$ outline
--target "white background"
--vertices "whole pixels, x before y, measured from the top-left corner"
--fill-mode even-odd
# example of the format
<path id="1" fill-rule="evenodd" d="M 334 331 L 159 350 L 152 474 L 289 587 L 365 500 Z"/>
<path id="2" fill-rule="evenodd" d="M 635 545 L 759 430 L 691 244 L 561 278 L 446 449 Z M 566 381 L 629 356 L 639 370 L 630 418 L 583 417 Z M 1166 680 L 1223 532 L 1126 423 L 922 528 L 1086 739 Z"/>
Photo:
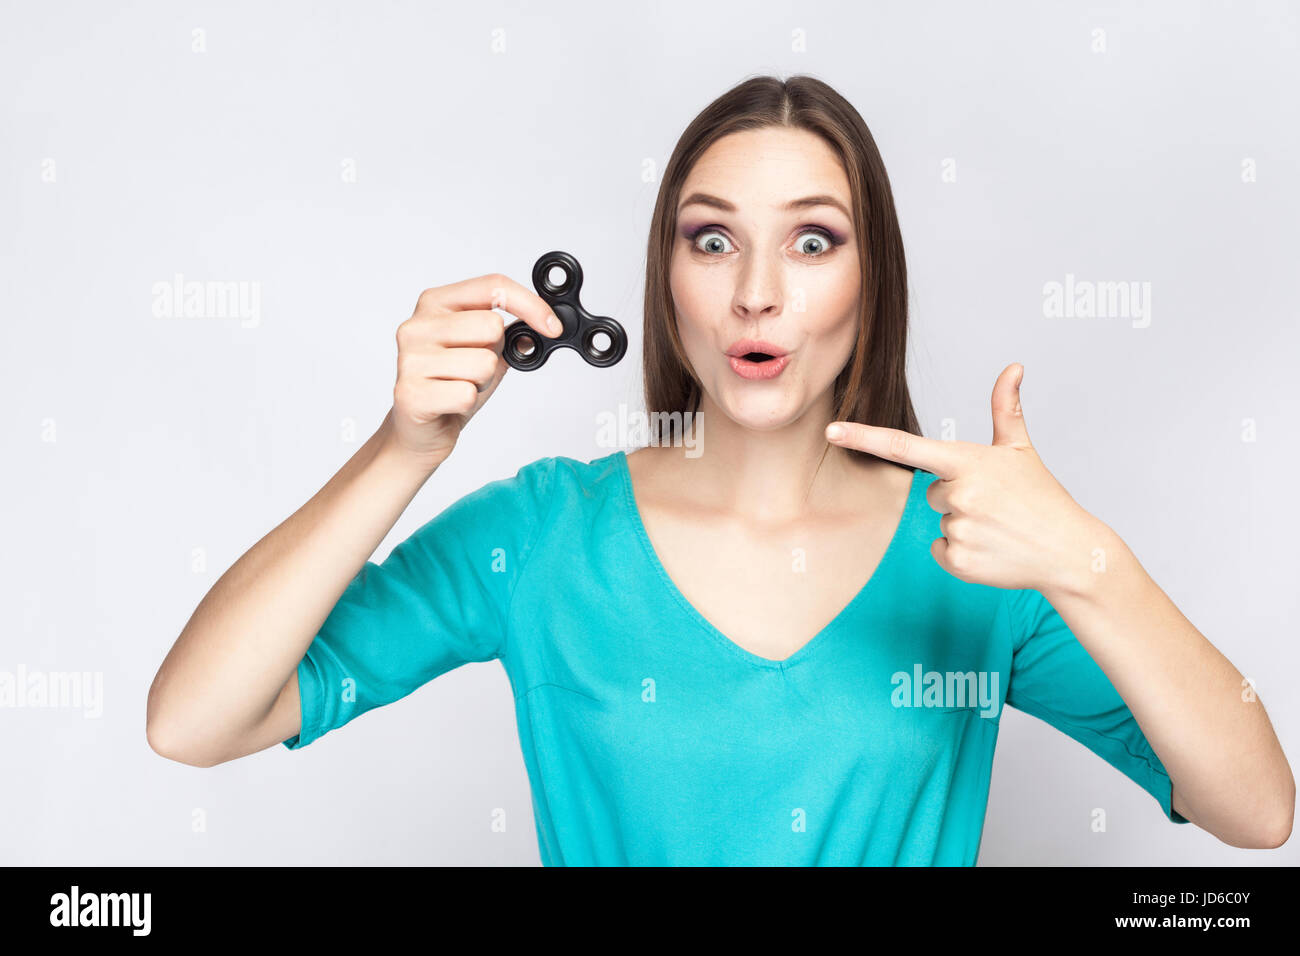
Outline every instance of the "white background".
<path id="1" fill-rule="evenodd" d="M 54 865 L 379 863 L 536 864 L 540 860 L 509 686 L 498 662 L 465 666 L 292 754 L 281 746 L 207 770 L 166 761 L 146 746 L 145 697 L 158 666 L 204 594 L 231 563 L 317 491 L 378 425 L 392 400 L 396 330 L 424 288 L 499 270 L 526 284 L 536 256 L 557 247 L 575 253 L 586 270 L 585 302 L 629 328 L 631 351 L 616 368 L 596 371 L 566 351 L 537 373 L 512 372 L 376 553 L 376 560 L 455 499 L 544 455 L 598 458 L 596 415 L 640 400 L 641 299 L 654 180 L 686 123 L 713 98 L 749 75 L 811 73 L 837 87 L 866 118 L 889 169 L 906 244 L 913 309 L 910 379 L 925 435 L 989 441 L 991 385 L 1007 363 L 1024 362 L 1027 427 L 1044 461 L 1080 503 L 1114 527 L 1189 619 L 1257 685 L 1285 748 L 1296 744 L 1296 388 L 1300 77 L 1296 4 L 786 3 L 6 3 L 0 4 L 0 375 L 3 460 L 0 669 L 102 672 L 103 717 L 68 709 L 0 709 L 0 863 Z M 1296 840 L 1273 852 L 1231 849 L 1200 829 L 1166 822 L 1152 797 L 1079 744 L 1030 716 L 1008 710 L 1002 722 L 980 864 L 1295 864 Z M 1044 317 L 1043 286 L 1070 273 L 1080 280 L 1151 282 L 1151 321 Z M 174 277 L 259 283 L 260 320 L 156 318 L 152 289 Z M 1106 808 L 1108 831 L 1090 831 L 1092 808 Z M 506 832 L 490 831 L 494 808 L 506 810 Z"/>

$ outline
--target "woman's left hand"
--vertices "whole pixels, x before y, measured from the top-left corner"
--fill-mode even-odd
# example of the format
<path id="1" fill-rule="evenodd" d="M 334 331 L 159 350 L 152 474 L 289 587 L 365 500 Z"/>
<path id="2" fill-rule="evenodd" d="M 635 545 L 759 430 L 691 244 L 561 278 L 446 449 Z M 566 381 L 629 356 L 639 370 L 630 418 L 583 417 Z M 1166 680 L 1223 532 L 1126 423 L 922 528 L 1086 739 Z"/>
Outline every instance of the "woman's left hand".
<path id="1" fill-rule="evenodd" d="M 941 514 L 941 534 L 931 545 L 932 556 L 946 571 L 964 581 L 1012 589 L 1031 588 L 1046 594 L 1063 589 L 1073 592 L 1082 588 L 1092 573 L 1093 550 L 1106 544 L 1109 528 L 1080 506 L 1048 471 L 1031 445 L 1021 407 L 1019 390 L 1024 368 L 1015 362 L 1002 371 L 992 393 L 993 444 L 929 439 L 891 428 L 839 421 L 828 426 L 827 439 L 832 443 L 926 470 L 939 477 L 927 489 L 928 505 Z M 843 438 L 834 438 L 834 428 L 843 428 Z"/>

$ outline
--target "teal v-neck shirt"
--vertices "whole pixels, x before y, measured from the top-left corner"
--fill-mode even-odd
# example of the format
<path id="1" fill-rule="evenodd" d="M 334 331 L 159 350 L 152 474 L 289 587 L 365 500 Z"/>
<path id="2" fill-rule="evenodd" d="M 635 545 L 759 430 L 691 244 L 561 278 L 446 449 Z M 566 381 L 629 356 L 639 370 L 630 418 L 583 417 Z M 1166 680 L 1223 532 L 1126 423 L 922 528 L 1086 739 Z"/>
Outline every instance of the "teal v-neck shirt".
<path id="1" fill-rule="evenodd" d="M 680 592 L 656 556 L 639 514 L 624 452 L 585 462 L 565 457 L 543 458 L 460 499 L 400 543 L 382 564 L 368 562 L 347 587 L 298 666 L 303 726 L 284 746 L 294 750 L 468 662 L 500 660 L 511 684 L 542 860 L 545 865 L 974 865 L 978 855 L 1002 707 L 1005 703 L 1045 720 L 1105 759 L 1153 796 L 1169 820 L 1187 822 L 1173 810 L 1170 778 L 1110 681 L 1039 592 L 967 584 L 944 571 L 929 554 L 940 520 L 924 495 L 934 475 L 917 469 L 900 523 L 872 577 L 836 618 L 787 660 L 766 659 L 739 646 L 711 625 Z M 803 570 L 793 554 L 790 573 L 817 574 L 814 558 Z"/>

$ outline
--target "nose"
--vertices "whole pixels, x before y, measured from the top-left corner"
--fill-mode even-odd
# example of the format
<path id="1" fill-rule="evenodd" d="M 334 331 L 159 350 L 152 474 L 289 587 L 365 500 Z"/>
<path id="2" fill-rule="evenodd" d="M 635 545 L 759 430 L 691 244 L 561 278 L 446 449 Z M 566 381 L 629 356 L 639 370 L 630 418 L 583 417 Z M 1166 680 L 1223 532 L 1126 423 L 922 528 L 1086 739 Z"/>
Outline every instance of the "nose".
<path id="1" fill-rule="evenodd" d="M 733 306 L 742 318 L 752 320 L 780 314 L 782 306 L 781 280 L 778 263 L 768 263 L 759 256 L 749 259 L 742 267 L 738 275 Z"/>

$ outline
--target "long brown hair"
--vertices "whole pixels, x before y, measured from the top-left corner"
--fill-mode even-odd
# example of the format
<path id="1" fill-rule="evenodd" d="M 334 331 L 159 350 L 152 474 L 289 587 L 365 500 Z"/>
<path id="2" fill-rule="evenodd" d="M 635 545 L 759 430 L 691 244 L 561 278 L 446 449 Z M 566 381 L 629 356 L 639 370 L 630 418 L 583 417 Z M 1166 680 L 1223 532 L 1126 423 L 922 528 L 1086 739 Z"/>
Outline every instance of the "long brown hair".
<path id="1" fill-rule="evenodd" d="M 871 133 L 857 110 L 827 83 L 805 74 L 782 80 L 771 75 L 748 78 L 710 103 L 684 130 L 664 170 L 649 232 L 644 310 L 643 348 L 644 396 L 655 442 L 662 442 L 661 427 L 673 412 L 698 412 L 702 391 L 681 344 L 669 283 L 669 267 L 676 228 L 676 210 L 683 184 L 694 163 L 713 142 L 733 132 L 779 126 L 807 130 L 823 138 L 839 157 L 849 181 L 863 287 L 858 335 L 851 358 L 834 382 L 835 419 L 881 425 L 918 435 L 922 434 L 909 394 L 905 372 L 908 302 L 904 249 L 888 176 Z M 851 456 L 876 460 L 874 455 L 849 449 Z"/>

